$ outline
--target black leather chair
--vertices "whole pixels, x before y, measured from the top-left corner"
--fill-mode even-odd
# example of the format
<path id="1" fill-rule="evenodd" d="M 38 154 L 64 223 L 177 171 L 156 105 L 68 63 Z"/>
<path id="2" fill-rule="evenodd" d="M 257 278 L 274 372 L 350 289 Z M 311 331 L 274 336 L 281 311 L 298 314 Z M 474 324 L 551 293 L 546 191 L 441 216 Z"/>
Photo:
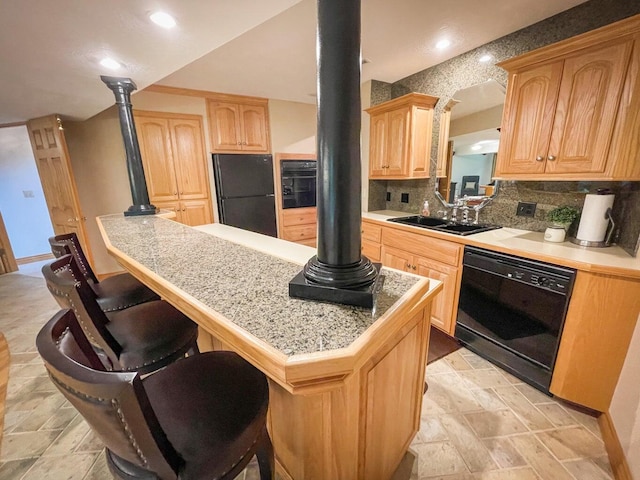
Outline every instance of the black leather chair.
<path id="1" fill-rule="evenodd" d="M 72 310 L 61 310 L 45 325 L 37 336 L 36 345 L 54 384 L 80 413 L 106 446 L 107 463 L 112 474 L 121 479 L 176 479 L 187 480 L 234 479 L 257 454 L 261 480 L 274 478 L 274 462 L 273 449 L 266 427 L 268 400 L 268 384 L 265 376 L 235 353 L 220 351 L 200 354 L 180 360 L 149 376 L 141 378 L 139 373 L 106 372 L 79 327 Z"/>
<path id="2" fill-rule="evenodd" d="M 197 325 L 167 302 L 160 300 L 151 301 L 107 314 L 102 310 L 97 302 L 96 295 L 82 274 L 73 256 L 66 255 L 45 265 L 42 270 L 49 290 L 62 308 L 71 308 L 75 313 L 82 328 L 90 342 L 97 348 L 109 369 L 124 371 L 137 371 L 141 373 L 150 373 L 190 353 L 197 353 Z"/>
<path id="3" fill-rule="evenodd" d="M 69 233 L 53 236 L 48 239 L 52 252 L 57 259 L 68 254 L 73 255 L 84 277 L 96 294 L 96 298 L 102 310 L 106 312 L 117 311 L 146 302 L 161 299 L 158 295 L 127 272 L 118 274 L 99 281 L 92 269 L 82 249 L 75 233 Z"/>

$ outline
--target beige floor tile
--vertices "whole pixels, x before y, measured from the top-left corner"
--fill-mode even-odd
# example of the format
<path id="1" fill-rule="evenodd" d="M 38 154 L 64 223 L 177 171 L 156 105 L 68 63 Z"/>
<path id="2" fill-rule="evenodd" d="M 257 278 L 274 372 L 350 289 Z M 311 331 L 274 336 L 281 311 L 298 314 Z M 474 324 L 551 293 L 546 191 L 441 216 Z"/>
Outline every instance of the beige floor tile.
<path id="1" fill-rule="evenodd" d="M 602 470 L 608 475 L 612 478 L 614 477 L 613 471 L 610 464 L 609 460 L 608 455 L 601 455 L 603 456 L 594 457 L 590 459 Z"/>
<path id="2" fill-rule="evenodd" d="M 82 480 L 113 480 L 113 477 L 110 472 L 108 468 L 104 451 L 101 451 L 97 456 L 96 460 L 87 474 Z"/>
<path id="3" fill-rule="evenodd" d="M 506 404 L 503 402 L 493 389 L 485 388 L 487 389 L 476 389 L 470 390 L 473 396 L 483 409 L 488 411 L 499 410 L 507 408 Z"/>
<path id="4" fill-rule="evenodd" d="M 578 422 L 588 430 L 599 438 L 602 438 L 600 428 L 598 422 L 597 417 L 582 412 L 571 406 L 567 404 L 563 404 L 564 408 L 568 411 L 571 416 L 575 418 Z"/>
<path id="5" fill-rule="evenodd" d="M 537 404 L 536 407 L 557 427 L 561 427 L 576 426 L 580 423 L 566 411 L 562 406 L 557 403 L 548 403 L 546 404 Z"/>
<path id="6" fill-rule="evenodd" d="M 30 353 L 11 353 L 11 364 L 19 364 L 38 363 L 42 363 L 42 362 L 39 356 L 36 352 Z"/>
<path id="7" fill-rule="evenodd" d="M 490 362 L 481 357 L 476 354 L 465 349 L 463 349 L 458 351 L 472 368 L 477 369 L 492 369 L 495 367 Z"/>
<path id="8" fill-rule="evenodd" d="M 469 413 L 465 414 L 465 418 L 471 427 L 480 438 L 484 438 L 497 437 L 528 432 L 528 430 L 519 418 L 509 409 L 487 412 Z"/>
<path id="9" fill-rule="evenodd" d="M 59 456 L 74 451 L 82 441 L 89 430 L 89 427 L 81 416 L 77 415 L 69 424 L 49 447 L 43 452 L 42 456 Z"/>
<path id="10" fill-rule="evenodd" d="M 432 415 L 423 415 L 420 421 L 420 428 L 414 440 L 414 443 L 425 443 L 430 442 L 445 441 L 449 439 L 446 431 L 440 421 L 438 416 Z"/>
<path id="11" fill-rule="evenodd" d="M 521 455 L 520 455 L 508 438 L 489 438 L 482 441 L 489 451 L 492 457 L 501 468 L 506 469 L 525 466 L 528 464 Z"/>
<path id="12" fill-rule="evenodd" d="M 427 376 L 437 374 L 443 374 L 441 373 L 450 374 L 455 371 L 450 364 L 444 361 L 444 358 L 434 362 L 427 365 L 426 372 Z"/>
<path id="13" fill-rule="evenodd" d="M 42 402 L 49 401 L 59 401 L 61 406 L 64 400 L 64 399 L 58 392 L 38 391 L 32 391 L 34 392 L 29 392 L 19 398 L 12 398 L 10 401 L 8 397 L 6 402 L 7 408 L 16 411 L 31 411 L 39 406 Z"/>
<path id="14" fill-rule="evenodd" d="M 475 399 L 472 393 L 464 387 L 456 373 L 435 375 L 432 377 L 428 377 L 429 388 L 423 399 L 422 414 L 433 415 L 443 414 L 457 412 L 466 412 L 483 410 L 481 406 Z"/>
<path id="15" fill-rule="evenodd" d="M 556 460 L 553 456 L 539 440 L 532 434 L 520 435 L 509 438 L 518 451 L 532 468 L 533 468 L 541 479 L 546 480 L 574 480 L 573 478 L 560 462 Z"/>
<path id="16" fill-rule="evenodd" d="M 75 409 L 65 408 L 60 407 L 53 416 L 48 419 L 42 426 L 40 430 L 58 429 L 62 429 L 66 428 L 73 419 L 78 415 L 79 415 Z"/>
<path id="17" fill-rule="evenodd" d="M 69 418 L 65 424 L 63 420 L 69 416 L 63 414 L 61 417 L 54 417 L 62 403 L 58 396 L 49 396 L 42 401 L 39 405 L 30 412 L 28 416 L 18 423 L 13 430 L 14 433 L 21 432 L 35 431 L 40 429 L 44 429 L 43 426 L 53 417 L 59 422 L 50 422 L 49 430 L 58 430 L 63 429 L 66 425 L 73 417 Z"/>
<path id="18" fill-rule="evenodd" d="M 547 432 L 540 432 L 536 434 L 537 438 L 560 460 L 566 460 L 600 456 L 605 454 L 604 444 L 592 434 L 583 427 L 568 427 L 570 428 L 552 430 Z"/>
<path id="19" fill-rule="evenodd" d="M 530 402 L 524 396 L 518 389 L 513 386 L 507 387 L 499 387 L 494 389 L 499 396 L 518 416 L 529 429 L 533 431 L 553 428 L 553 424 Z"/>
<path id="20" fill-rule="evenodd" d="M 40 432 L 33 432 L 10 434 L 4 435 L 2 443 L 2 450 L 0 460 L 5 461 L 23 459 L 41 455 L 59 435 L 62 431 L 44 431 Z"/>
<path id="21" fill-rule="evenodd" d="M 95 434 L 93 430 L 89 430 L 78 446 L 75 450 L 76 453 L 93 452 L 99 452 L 103 450 L 105 446 L 101 439 Z"/>
<path id="22" fill-rule="evenodd" d="M 413 448 L 418 456 L 418 475 L 420 479 L 438 476 L 450 475 L 464 473 L 468 473 L 464 461 L 453 445 L 449 442 L 436 442 L 417 445 Z"/>
<path id="23" fill-rule="evenodd" d="M 537 476 L 533 469 L 529 467 L 521 468 L 506 470 L 502 470 L 486 472 L 482 472 L 474 475 L 474 479 L 479 480 L 539 480 L 540 477 Z"/>
<path id="24" fill-rule="evenodd" d="M 9 411 L 5 414 L 4 421 L 4 432 L 6 433 L 11 432 L 14 427 L 31 413 L 28 411 Z"/>
<path id="25" fill-rule="evenodd" d="M 464 357 L 459 354 L 459 350 L 446 356 L 443 360 L 450 366 L 455 370 L 469 370 L 473 368 L 467 361 Z"/>
<path id="26" fill-rule="evenodd" d="M 75 454 L 52 457 L 40 457 L 36 463 L 28 470 L 21 480 L 82 480 L 93 464 L 97 455 L 93 453 Z"/>
<path id="27" fill-rule="evenodd" d="M 19 460 L 10 461 L 0 464 L 0 480 L 13 480 L 20 479 L 23 475 L 36 461 L 38 457 L 30 458 Z"/>
<path id="28" fill-rule="evenodd" d="M 585 459 L 563 462 L 563 464 L 576 479 L 581 480 L 611 480 L 612 476 L 606 473 L 602 470 L 592 461 Z"/>
<path id="29" fill-rule="evenodd" d="M 448 434 L 451 442 L 463 458 L 470 472 L 477 472 L 496 469 L 498 466 L 493 459 L 485 446 L 469 427 L 462 415 L 444 415 L 440 417 L 441 423 Z"/>
<path id="30" fill-rule="evenodd" d="M 477 388 L 487 388 L 503 386 L 510 386 L 509 382 L 501 373 L 494 369 L 483 369 L 481 370 L 458 371 L 458 375 L 463 379 L 465 387 L 470 389 Z"/>
<path id="31" fill-rule="evenodd" d="M 536 404 L 555 402 L 553 397 L 546 395 L 540 391 L 525 383 L 521 383 L 514 386 L 519 390 L 521 394 L 525 396 L 531 403 Z"/>

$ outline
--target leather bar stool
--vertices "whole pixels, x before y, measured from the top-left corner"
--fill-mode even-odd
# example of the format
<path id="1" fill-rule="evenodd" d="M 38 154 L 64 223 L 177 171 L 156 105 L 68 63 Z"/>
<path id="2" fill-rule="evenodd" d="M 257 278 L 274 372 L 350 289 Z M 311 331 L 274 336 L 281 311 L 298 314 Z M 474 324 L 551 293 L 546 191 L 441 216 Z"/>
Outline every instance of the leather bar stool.
<path id="1" fill-rule="evenodd" d="M 96 299 L 96 294 L 85 279 L 72 255 L 66 255 L 45 265 L 42 270 L 49 290 L 62 308 L 72 308 L 88 340 L 97 348 L 109 369 L 124 371 L 137 371 L 141 373 L 151 373 L 190 353 L 197 353 L 197 325 L 167 302 L 162 300 L 150 301 L 108 314 L 102 311 Z"/>
<path id="2" fill-rule="evenodd" d="M 52 252 L 57 259 L 69 253 L 73 255 L 83 275 L 95 293 L 98 303 L 104 312 L 117 311 L 149 301 L 161 299 L 158 295 L 130 274 L 126 273 L 118 274 L 99 281 L 92 269 L 82 249 L 75 233 L 70 233 L 53 236 L 48 239 Z"/>
<path id="3" fill-rule="evenodd" d="M 61 310 L 43 327 L 37 336 L 36 345 L 54 384 L 83 417 L 105 444 L 107 463 L 112 474 L 121 479 L 233 480 L 256 454 L 258 460 L 261 480 L 274 479 L 274 453 L 266 427 L 269 391 L 266 376 L 233 352 L 219 351 L 200 354 L 180 360 L 149 376 L 141 378 L 139 373 L 105 371 L 83 334 L 71 310 Z"/>

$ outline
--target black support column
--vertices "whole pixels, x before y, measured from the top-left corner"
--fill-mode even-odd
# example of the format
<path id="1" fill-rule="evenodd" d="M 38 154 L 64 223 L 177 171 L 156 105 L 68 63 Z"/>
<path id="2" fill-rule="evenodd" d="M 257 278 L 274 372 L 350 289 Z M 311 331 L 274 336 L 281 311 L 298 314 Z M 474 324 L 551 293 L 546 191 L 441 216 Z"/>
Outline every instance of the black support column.
<path id="1" fill-rule="evenodd" d="M 317 255 L 310 259 L 301 273 L 291 281 L 289 290 L 290 296 L 368 307 L 373 306 L 379 267 L 361 255 L 361 163 L 360 140 L 361 118 L 360 83 L 360 0 L 318 0 L 317 66 L 318 70 L 318 122 L 317 127 L 318 183 L 317 188 L 318 244 Z"/>
<path id="2" fill-rule="evenodd" d="M 158 209 L 150 203 L 135 126 L 130 98 L 130 93 L 138 88 L 130 78 L 101 76 L 101 79 L 114 93 L 119 112 L 120 125 L 126 153 L 129 179 L 133 203 L 123 215 L 127 216 L 156 214 Z"/>

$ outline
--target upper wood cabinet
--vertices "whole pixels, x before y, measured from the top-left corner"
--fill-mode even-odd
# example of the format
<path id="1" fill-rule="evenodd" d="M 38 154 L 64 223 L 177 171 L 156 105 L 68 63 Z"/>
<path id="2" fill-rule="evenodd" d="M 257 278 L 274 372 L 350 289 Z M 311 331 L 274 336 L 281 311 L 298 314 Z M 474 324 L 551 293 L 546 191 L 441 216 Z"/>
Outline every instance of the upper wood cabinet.
<path id="1" fill-rule="evenodd" d="M 640 179 L 640 167 L 633 167 L 640 153 L 639 145 L 619 145 L 629 140 L 619 134 L 618 129 L 626 127 L 629 134 L 630 123 L 638 126 L 638 113 L 627 108 L 632 100 L 639 104 L 638 78 L 640 15 L 529 53 L 498 64 L 509 72 L 509 82 L 502 124 L 502 134 L 495 174 L 498 178 L 533 180 Z"/>
<path id="2" fill-rule="evenodd" d="M 197 115 L 134 111 L 135 120 L 150 201 L 160 208 L 168 208 L 176 211 L 178 221 L 190 225 L 212 223 L 212 219 L 207 159 L 204 152 L 204 137 L 201 117 Z"/>
<path id="3" fill-rule="evenodd" d="M 215 153 L 235 153 L 239 152 L 262 153 L 270 153 L 270 142 L 268 112 L 268 100 L 255 97 L 246 97 L 223 94 L 211 96 L 207 99 L 207 104 L 211 145 L 211 151 Z"/>
<path id="4" fill-rule="evenodd" d="M 427 178 L 429 174 L 432 133 L 433 109 L 439 98 L 421 94 L 411 93 L 390 101 L 377 105 L 366 110 L 371 115 L 370 131 L 369 178 L 398 179 L 421 178 Z"/>

